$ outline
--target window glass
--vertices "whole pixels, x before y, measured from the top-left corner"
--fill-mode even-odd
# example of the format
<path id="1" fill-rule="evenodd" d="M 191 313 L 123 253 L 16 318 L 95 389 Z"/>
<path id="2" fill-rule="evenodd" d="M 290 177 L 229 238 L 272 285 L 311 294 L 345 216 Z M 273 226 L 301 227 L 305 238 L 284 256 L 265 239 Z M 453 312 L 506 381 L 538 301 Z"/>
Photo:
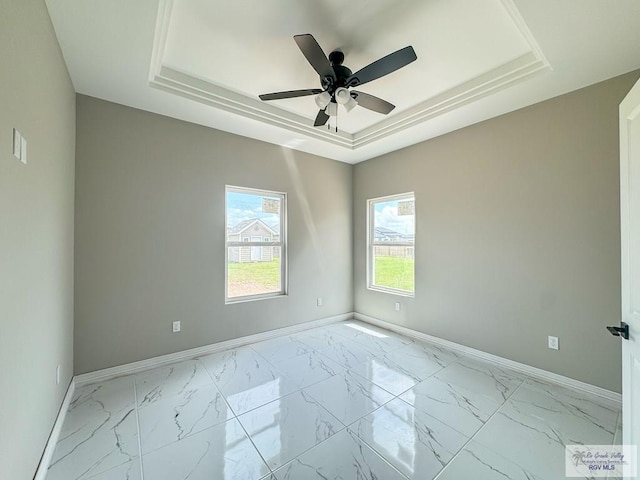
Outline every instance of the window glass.
<path id="1" fill-rule="evenodd" d="M 227 247 L 226 268 L 226 298 L 228 302 L 282 295 L 286 293 L 286 254 L 285 235 L 286 195 L 282 193 L 227 186 L 226 197 L 226 243 Z"/>
<path id="2" fill-rule="evenodd" d="M 413 295 L 415 288 L 414 281 L 415 207 L 414 193 L 410 193 L 369 200 L 368 279 L 369 288 L 398 294 Z"/>

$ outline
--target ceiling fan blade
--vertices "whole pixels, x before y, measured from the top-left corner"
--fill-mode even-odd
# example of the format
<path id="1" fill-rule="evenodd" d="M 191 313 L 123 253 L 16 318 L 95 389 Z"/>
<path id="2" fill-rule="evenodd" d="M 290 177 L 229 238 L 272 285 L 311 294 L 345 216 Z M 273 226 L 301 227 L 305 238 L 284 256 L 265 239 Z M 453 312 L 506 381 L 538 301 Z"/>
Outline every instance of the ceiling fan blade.
<path id="1" fill-rule="evenodd" d="M 355 101 L 361 106 L 368 109 L 379 113 L 386 114 L 390 113 L 396 106 L 384 100 L 369 94 L 363 92 L 357 91 L 352 90 L 351 93 L 355 94 Z"/>
<path id="2" fill-rule="evenodd" d="M 273 100 L 285 99 L 318 94 L 324 91 L 321 89 L 306 89 L 302 90 L 286 91 L 259 95 L 259 98 L 264 101 Z"/>
<path id="3" fill-rule="evenodd" d="M 416 60 L 417 56 L 412 46 L 407 46 L 380 59 L 372 63 L 356 72 L 349 77 L 346 82 L 348 86 L 355 86 L 363 84 L 379 78 L 395 71 Z"/>
<path id="4" fill-rule="evenodd" d="M 324 109 L 320 110 L 319 110 L 318 114 L 314 122 L 314 127 L 321 126 L 325 125 L 327 121 L 328 121 L 330 117 L 326 113 Z"/>
<path id="5" fill-rule="evenodd" d="M 335 82 L 336 78 L 335 73 L 326 55 L 315 39 L 312 34 L 303 34 L 301 35 L 295 35 L 294 38 L 298 46 L 310 64 L 322 78 L 331 77 Z"/>

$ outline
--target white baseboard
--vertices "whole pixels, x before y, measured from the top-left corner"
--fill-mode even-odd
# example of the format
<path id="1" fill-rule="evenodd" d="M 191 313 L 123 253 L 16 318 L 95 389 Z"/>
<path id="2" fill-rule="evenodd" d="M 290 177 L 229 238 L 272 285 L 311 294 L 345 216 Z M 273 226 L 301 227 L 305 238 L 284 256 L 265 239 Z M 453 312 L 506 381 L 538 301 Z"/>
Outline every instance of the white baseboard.
<path id="1" fill-rule="evenodd" d="M 465 355 L 475 357 L 494 364 L 520 372 L 537 379 L 594 395 L 612 402 L 619 406 L 623 403 L 621 394 L 599 387 L 564 376 L 488 353 L 407 328 L 363 314 L 355 313 L 353 318 L 410 337 L 442 346 Z"/>
<path id="2" fill-rule="evenodd" d="M 71 381 L 69 385 L 52 430 L 49 437 L 42 456 L 34 477 L 34 480 L 45 480 L 46 475 L 52 459 L 62 428 L 66 415 L 75 391 L 75 376 Z"/>
<path id="3" fill-rule="evenodd" d="M 439 345 L 468 356 L 475 357 L 494 364 L 520 372 L 537 379 L 594 395 L 620 405 L 622 401 L 621 394 L 564 376 L 462 345 L 366 315 L 352 312 L 251 335 L 200 347 L 83 374 L 74 377 L 76 386 L 102 381 L 121 376 L 136 373 L 150 369 L 249 344 L 299 332 L 310 329 L 355 318 L 356 319 L 409 337 Z"/>
<path id="4" fill-rule="evenodd" d="M 294 325 L 212 344 L 161 356 L 83 374 L 75 376 L 76 386 L 102 381 L 121 376 L 140 372 L 146 370 L 206 355 L 233 348 L 286 335 L 294 334 L 302 331 L 354 318 L 354 314 L 352 312 L 343 314 Z"/>
<path id="5" fill-rule="evenodd" d="M 44 480 L 48 469 L 70 404 L 76 387 L 86 384 L 106 380 L 120 376 L 139 372 L 153 368 L 261 341 L 292 334 L 346 320 L 356 319 L 422 341 L 445 347 L 456 352 L 523 373 L 534 378 L 600 397 L 621 406 L 622 398 L 620 394 L 587 383 L 491 354 L 385 321 L 366 315 L 352 312 L 251 335 L 166 355 L 75 376 L 70 383 L 33 480 Z"/>

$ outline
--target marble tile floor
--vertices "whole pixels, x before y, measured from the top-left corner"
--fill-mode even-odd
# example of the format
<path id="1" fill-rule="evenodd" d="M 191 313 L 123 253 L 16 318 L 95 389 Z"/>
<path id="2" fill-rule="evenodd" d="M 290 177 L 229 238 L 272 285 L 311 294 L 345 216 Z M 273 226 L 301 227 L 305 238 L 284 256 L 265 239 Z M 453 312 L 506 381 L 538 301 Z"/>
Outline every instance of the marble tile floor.
<path id="1" fill-rule="evenodd" d="M 419 342 L 364 323 L 352 321 L 339 323 L 77 388 L 65 420 L 46 480 L 347 480 L 351 479 L 418 480 L 564 480 L 564 446 L 568 444 L 611 444 L 620 440 L 620 412 L 617 406 L 579 392 L 537 381 L 524 375 L 454 353 L 433 344 Z"/>

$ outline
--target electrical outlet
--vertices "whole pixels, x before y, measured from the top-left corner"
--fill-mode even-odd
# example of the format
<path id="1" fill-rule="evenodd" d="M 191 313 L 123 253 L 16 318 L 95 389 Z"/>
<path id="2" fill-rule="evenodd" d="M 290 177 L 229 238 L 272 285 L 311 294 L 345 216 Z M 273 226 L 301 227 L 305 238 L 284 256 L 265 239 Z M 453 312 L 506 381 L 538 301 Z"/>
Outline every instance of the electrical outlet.
<path id="1" fill-rule="evenodd" d="M 27 163 L 27 141 L 26 139 L 23 135 L 21 138 L 21 150 L 20 159 L 22 163 L 26 165 Z"/>
<path id="2" fill-rule="evenodd" d="M 174 321 L 172 325 L 172 329 L 173 333 L 176 333 L 181 331 L 181 322 L 179 321 Z"/>
<path id="3" fill-rule="evenodd" d="M 399 301 L 396 301 L 395 304 L 395 311 L 399 312 L 401 309 L 401 305 Z"/>
<path id="4" fill-rule="evenodd" d="M 18 159 L 21 159 L 22 140 L 22 136 L 18 130 L 14 128 L 13 131 L 13 152 L 14 156 Z"/>
<path id="5" fill-rule="evenodd" d="M 548 336 L 548 348 L 551 349 L 558 350 L 559 348 L 559 342 L 558 337 L 552 336 Z"/>
<path id="6" fill-rule="evenodd" d="M 57 365 L 56 370 L 56 385 L 59 385 L 60 381 L 61 366 L 59 365 Z"/>
<path id="7" fill-rule="evenodd" d="M 318 297 L 317 300 L 317 307 L 321 307 L 323 304 L 322 298 L 320 297 Z"/>

